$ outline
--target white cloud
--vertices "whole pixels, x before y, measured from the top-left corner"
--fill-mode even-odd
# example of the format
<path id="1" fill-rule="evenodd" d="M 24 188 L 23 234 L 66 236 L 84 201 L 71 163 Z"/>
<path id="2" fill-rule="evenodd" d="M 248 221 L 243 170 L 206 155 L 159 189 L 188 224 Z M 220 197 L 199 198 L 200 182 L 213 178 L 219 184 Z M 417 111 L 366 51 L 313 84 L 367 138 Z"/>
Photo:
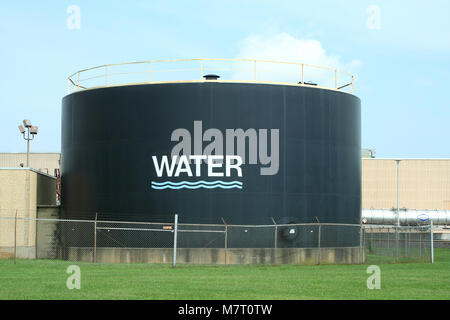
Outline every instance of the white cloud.
<path id="1" fill-rule="evenodd" d="M 296 38 L 286 33 L 280 33 L 272 35 L 252 35 L 240 41 L 238 45 L 239 52 L 237 56 L 241 58 L 276 60 L 292 62 L 298 62 L 339 69 L 346 67 L 355 67 L 361 64 L 360 60 L 355 60 L 345 64 L 341 62 L 338 56 L 327 54 L 321 43 L 317 40 Z"/>
<path id="2" fill-rule="evenodd" d="M 328 54 L 322 45 L 318 40 L 296 38 L 289 34 L 285 33 L 278 33 L 270 35 L 252 35 L 242 40 L 238 44 L 238 51 L 237 58 L 248 59 L 274 60 L 279 61 L 303 63 L 336 69 L 349 72 L 354 72 L 363 63 L 357 59 L 346 63 L 341 61 L 339 56 Z M 300 81 L 301 67 L 289 65 L 279 65 L 265 63 L 261 63 L 258 67 L 258 80 L 283 81 Z M 334 86 L 334 72 L 305 67 L 305 81 L 313 81 L 325 86 Z M 340 85 L 344 83 L 348 80 L 345 75 L 339 75 L 338 80 Z M 235 78 L 246 76 L 241 72 L 235 74 Z M 249 65 L 247 73 L 252 71 Z"/>

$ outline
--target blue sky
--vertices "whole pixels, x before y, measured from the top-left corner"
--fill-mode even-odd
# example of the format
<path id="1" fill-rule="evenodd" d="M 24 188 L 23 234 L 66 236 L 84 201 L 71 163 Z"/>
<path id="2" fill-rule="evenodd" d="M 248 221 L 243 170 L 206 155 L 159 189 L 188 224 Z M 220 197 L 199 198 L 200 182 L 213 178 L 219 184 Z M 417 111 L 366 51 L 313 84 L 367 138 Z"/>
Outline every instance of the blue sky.
<path id="1" fill-rule="evenodd" d="M 259 39 L 262 43 L 277 47 L 276 42 L 282 34 L 290 39 L 283 52 L 279 52 L 280 58 L 295 56 L 295 45 L 304 41 L 317 41 L 325 53 L 325 61 L 335 61 L 340 67 L 347 66 L 356 77 L 355 94 L 362 99 L 362 148 L 376 148 L 378 157 L 427 158 L 450 158 L 450 17 L 450 1 L 348 1 L 212 1 L 10 1 L 2 0 L 0 7 L 0 152 L 25 152 L 25 144 L 17 128 L 23 118 L 30 118 L 39 128 L 39 134 L 31 146 L 34 152 L 60 152 L 60 135 L 61 99 L 67 92 L 67 76 L 80 69 L 108 63 L 175 58 L 235 58 L 256 52 L 248 38 Z M 71 31 L 66 24 L 69 15 L 66 8 L 76 4 L 81 10 L 81 29 Z M 375 4 L 380 10 L 379 29 L 369 29 L 366 23 L 371 15 L 366 9 Z M 287 52 L 291 42 L 294 50 Z"/>

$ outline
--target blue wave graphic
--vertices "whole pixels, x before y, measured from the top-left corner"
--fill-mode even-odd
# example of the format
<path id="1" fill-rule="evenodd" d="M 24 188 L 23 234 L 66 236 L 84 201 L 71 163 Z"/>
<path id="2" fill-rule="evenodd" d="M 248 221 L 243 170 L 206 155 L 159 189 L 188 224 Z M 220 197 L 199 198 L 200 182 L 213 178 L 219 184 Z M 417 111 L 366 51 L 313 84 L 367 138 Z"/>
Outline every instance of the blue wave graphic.
<path id="1" fill-rule="evenodd" d="M 160 187 L 156 186 L 152 186 L 153 189 L 161 190 L 164 189 L 184 189 L 182 188 L 191 189 L 197 189 L 201 188 L 210 189 L 218 188 L 227 189 L 237 188 L 238 189 L 242 189 L 242 186 L 235 185 L 233 186 L 224 186 L 220 185 L 212 186 L 201 185 L 193 186 L 188 186 L 184 185 L 180 186 L 172 186 L 169 185 Z"/>
<path id="2" fill-rule="evenodd" d="M 234 181 L 228 182 L 219 180 L 215 181 L 207 181 L 201 180 L 194 182 L 187 181 L 175 182 L 170 181 L 160 182 L 156 182 L 152 181 L 152 188 L 157 190 L 168 189 L 181 189 L 185 188 L 190 189 L 197 189 L 201 188 L 212 189 L 216 188 L 229 189 L 233 188 L 242 189 L 243 184 L 239 181 Z"/>
<path id="3" fill-rule="evenodd" d="M 171 181 L 159 182 L 152 181 L 152 185 L 159 185 L 157 186 L 166 185 L 171 185 L 175 186 L 184 185 L 196 185 L 201 184 L 210 185 L 214 185 L 219 183 L 225 185 L 230 185 L 235 184 L 242 185 L 242 182 L 238 181 L 234 181 L 228 182 L 220 180 L 213 181 L 209 181 L 199 180 L 201 181 L 196 181 L 192 182 L 188 181 L 174 182 Z"/>

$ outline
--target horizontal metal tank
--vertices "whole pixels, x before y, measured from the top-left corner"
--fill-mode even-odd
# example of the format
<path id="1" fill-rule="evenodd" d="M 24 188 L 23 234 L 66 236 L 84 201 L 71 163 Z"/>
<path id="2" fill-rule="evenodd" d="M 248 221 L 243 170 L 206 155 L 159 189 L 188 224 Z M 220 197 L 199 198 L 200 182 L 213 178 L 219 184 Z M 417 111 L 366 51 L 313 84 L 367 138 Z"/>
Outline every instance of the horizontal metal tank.
<path id="1" fill-rule="evenodd" d="M 404 209 L 400 209 L 397 217 L 397 209 L 362 209 L 362 219 L 363 223 L 370 224 L 393 225 L 418 225 L 429 224 L 431 219 L 435 225 L 450 225 L 450 210 L 426 210 Z"/>
<path id="2" fill-rule="evenodd" d="M 65 96 L 62 103 L 62 205 L 64 218 L 93 219 L 97 212 L 101 220 L 150 221 L 172 221 L 175 213 L 179 214 L 181 222 L 191 223 L 265 224 L 280 223 L 309 223 L 319 221 L 325 223 L 359 223 L 361 216 L 361 159 L 360 98 L 348 93 L 311 86 L 258 83 L 229 83 L 217 81 L 197 81 L 193 82 L 148 84 L 107 87 L 78 91 Z M 196 163 L 190 163 L 191 177 L 185 165 L 176 175 L 178 160 L 170 177 L 167 171 L 158 172 L 165 155 L 170 162 L 172 153 L 180 151 L 179 156 L 190 151 L 190 155 L 226 155 L 230 141 L 234 141 L 234 155 L 243 154 L 244 162 L 241 166 L 241 175 L 232 165 L 228 177 L 224 162 L 215 168 L 216 159 L 211 161 L 212 168 L 209 173 L 208 164 L 199 160 L 200 174 L 196 170 Z M 229 165 L 237 164 L 239 159 L 231 159 Z"/>

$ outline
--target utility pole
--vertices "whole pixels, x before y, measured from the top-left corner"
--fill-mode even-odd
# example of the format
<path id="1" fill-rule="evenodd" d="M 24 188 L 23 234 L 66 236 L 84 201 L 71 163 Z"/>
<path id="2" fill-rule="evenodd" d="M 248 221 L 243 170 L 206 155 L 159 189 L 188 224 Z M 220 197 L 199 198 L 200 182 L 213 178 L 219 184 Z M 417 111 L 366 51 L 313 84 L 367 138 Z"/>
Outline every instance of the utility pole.
<path id="1" fill-rule="evenodd" d="M 400 161 L 402 160 L 395 160 L 396 162 L 396 171 L 397 179 L 396 177 L 397 187 L 396 186 L 397 193 L 397 224 L 398 228 L 400 226 L 399 209 L 399 169 Z"/>
<path id="2" fill-rule="evenodd" d="M 397 185 L 396 190 L 397 188 L 397 211 L 396 209 L 397 217 L 396 238 L 396 260 L 398 263 L 399 259 L 399 230 L 400 226 L 399 207 L 399 169 L 400 161 L 402 160 L 397 159 L 396 162 L 396 170 L 397 176 L 396 180 Z"/>

